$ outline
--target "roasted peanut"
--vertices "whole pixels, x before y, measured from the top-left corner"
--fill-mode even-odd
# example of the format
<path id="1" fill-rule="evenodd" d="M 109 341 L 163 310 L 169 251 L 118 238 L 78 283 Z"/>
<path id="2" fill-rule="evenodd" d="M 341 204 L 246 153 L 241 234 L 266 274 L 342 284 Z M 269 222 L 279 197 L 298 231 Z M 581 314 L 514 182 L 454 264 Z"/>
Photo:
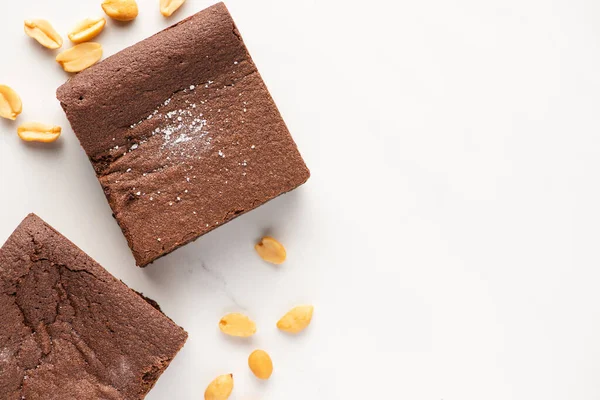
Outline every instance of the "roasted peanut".
<path id="1" fill-rule="evenodd" d="M 97 36 L 101 33 L 104 28 L 106 24 L 106 18 L 89 18 L 80 22 L 69 32 L 68 37 L 72 42 L 77 44 L 89 41 Z"/>
<path id="2" fill-rule="evenodd" d="M 168 17 L 170 16 L 177 10 L 185 3 L 185 0 L 160 0 L 160 11 L 163 16 Z"/>
<path id="3" fill-rule="evenodd" d="M 104 0 L 102 7 L 105 13 L 110 17 L 116 20 L 121 21 L 130 21 L 136 18 L 138 14 L 138 6 L 135 0 Z"/>
<path id="4" fill-rule="evenodd" d="M 85 43 L 79 44 L 69 49 L 62 52 L 56 57 L 56 61 L 62 66 L 65 71 L 70 72 L 79 72 L 93 65 L 101 59 L 103 52 L 100 44 L 92 42 L 87 42 Z"/>
<path id="5" fill-rule="evenodd" d="M 297 306 L 291 310 L 278 321 L 277 326 L 280 330 L 284 331 L 289 333 L 296 334 L 306 329 L 311 322 L 313 314 L 314 309 L 313 305 Z"/>
<path id="6" fill-rule="evenodd" d="M 219 325 L 220 330 L 224 333 L 231 336 L 242 337 L 250 337 L 256 333 L 256 325 L 250 318 L 245 315 L 238 313 L 230 313 L 221 318 Z"/>
<path id="7" fill-rule="evenodd" d="M 37 41 L 46 48 L 53 49 L 57 49 L 61 47 L 63 43 L 63 39 L 56 31 L 48 21 L 40 19 L 33 20 L 24 20 L 24 29 L 26 34 Z"/>
<path id="8" fill-rule="evenodd" d="M 248 363 L 249 367 L 255 376 L 260 379 L 265 380 L 269 379 L 272 374 L 273 370 L 273 364 L 271 358 L 268 353 L 262 350 L 256 350 L 251 353 L 248 359 Z"/>
<path id="9" fill-rule="evenodd" d="M 0 117 L 12 120 L 15 120 L 18 115 L 22 112 L 22 102 L 19 96 L 13 89 L 9 87 L 4 85 L 0 85 Z"/>
<path id="10" fill-rule="evenodd" d="M 270 263 L 277 264 L 282 264 L 286 259 L 286 251 L 283 245 L 273 238 L 268 236 L 263 238 L 259 243 L 255 245 L 255 249 L 261 258 L 266 261 Z"/>
<path id="11" fill-rule="evenodd" d="M 17 132 L 20 138 L 25 141 L 32 142 L 39 142 L 48 143 L 56 141 L 59 137 L 61 133 L 61 127 L 32 122 L 33 123 L 26 123 L 18 127 Z"/>
<path id="12" fill-rule="evenodd" d="M 227 375 L 222 375 L 216 378 L 210 383 L 205 391 L 204 396 L 205 400 L 227 400 L 233 391 L 234 385 L 233 374 L 225 374 Z"/>

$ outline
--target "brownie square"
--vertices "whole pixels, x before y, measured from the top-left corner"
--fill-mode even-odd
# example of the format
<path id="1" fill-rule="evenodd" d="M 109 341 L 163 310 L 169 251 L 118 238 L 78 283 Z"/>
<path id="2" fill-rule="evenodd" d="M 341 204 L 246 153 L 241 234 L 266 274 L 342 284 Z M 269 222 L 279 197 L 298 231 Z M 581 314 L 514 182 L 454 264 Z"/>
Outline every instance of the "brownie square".
<path id="1" fill-rule="evenodd" d="M 140 296 L 114 277 L 76 246 L 32 213 L 19 226 L 0 250 L 0 400 L 56 400 L 61 399 L 94 400 L 99 399 L 122 400 L 143 399 L 186 341 L 187 333 Z"/>
<path id="2" fill-rule="evenodd" d="M 242 214 L 304 183 L 309 177 L 309 172 L 279 112 L 259 74 L 226 7 L 219 3 L 113 56 L 75 76 L 57 91 L 57 96 L 81 144 L 92 163 L 115 217 L 127 239 L 138 266 L 143 266 Z"/>

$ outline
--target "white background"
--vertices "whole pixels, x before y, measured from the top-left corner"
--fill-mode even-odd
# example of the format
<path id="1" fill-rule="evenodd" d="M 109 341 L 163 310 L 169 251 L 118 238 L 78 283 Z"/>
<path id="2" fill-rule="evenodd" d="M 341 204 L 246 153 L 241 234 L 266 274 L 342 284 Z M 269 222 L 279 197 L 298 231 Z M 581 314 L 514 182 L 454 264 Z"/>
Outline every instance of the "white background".
<path id="1" fill-rule="evenodd" d="M 36 212 L 127 284 L 157 300 L 165 312 L 190 333 L 189 341 L 147 399 L 200 399 L 208 382 L 221 373 L 234 372 L 236 385 L 232 400 L 376 399 L 447 400 L 600 399 L 600 23 L 600 3 L 596 0 L 424 0 L 420 1 L 282 0 L 230 0 L 227 4 L 314 177 L 304 187 L 232 222 L 143 270 L 137 268 L 91 168 L 55 98 L 55 89 L 68 77 L 53 60 L 55 53 L 45 50 L 23 34 L 24 18 L 47 17 L 63 35 L 81 18 L 103 15 L 98 0 L 18 0 L 0 12 L 0 82 L 14 87 L 23 97 L 24 111 L 18 122 L 33 120 L 63 125 L 63 135 L 56 145 L 26 145 L 16 135 L 17 124 L 0 120 L 0 243 L 5 239 L 28 212 Z M 158 0 L 141 0 L 138 20 L 121 26 L 111 22 L 99 39 L 107 56 L 211 4 L 203 0 L 191 0 L 169 21 L 158 14 Z M 290 338 L 275 330 L 275 322 L 291 305 L 313 303 L 316 308 L 313 325 L 302 335 Z M 245 311 L 258 322 L 259 332 L 250 342 L 231 340 L 218 332 L 218 318 L 230 311 Z M 262 262 L 253 251 L 253 243 L 267 231 L 287 245 L 290 261 L 276 269 Z M 247 355 L 257 347 L 271 352 L 276 369 L 270 382 L 260 383 L 247 370 Z"/>

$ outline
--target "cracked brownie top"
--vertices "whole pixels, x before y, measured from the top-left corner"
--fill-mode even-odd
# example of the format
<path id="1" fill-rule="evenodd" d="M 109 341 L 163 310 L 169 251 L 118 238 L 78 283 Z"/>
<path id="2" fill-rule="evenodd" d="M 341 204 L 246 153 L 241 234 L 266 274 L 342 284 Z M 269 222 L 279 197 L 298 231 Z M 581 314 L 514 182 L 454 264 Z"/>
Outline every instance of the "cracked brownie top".
<path id="1" fill-rule="evenodd" d="M 143 399 L 184 343 L 188 334 L 140 296 L 115 278 L 68 240 L 32 213 L 23 221 L 0 250 L 0 398 L 4 400 L 103 399 L 115 400 Z"/>
<path id="2" fill-rule="evenodd" d="M 309 172 L 291 136 L 255 66 L 226 7 L 219 3 L 113 56 L 75 76 L 58 90 L 57 95 L 74 131 L 92 163 L 115 217 L 128 241 L 138 265 L 143 266 L 236 217 L 304 183 L 309 178 Z"/>

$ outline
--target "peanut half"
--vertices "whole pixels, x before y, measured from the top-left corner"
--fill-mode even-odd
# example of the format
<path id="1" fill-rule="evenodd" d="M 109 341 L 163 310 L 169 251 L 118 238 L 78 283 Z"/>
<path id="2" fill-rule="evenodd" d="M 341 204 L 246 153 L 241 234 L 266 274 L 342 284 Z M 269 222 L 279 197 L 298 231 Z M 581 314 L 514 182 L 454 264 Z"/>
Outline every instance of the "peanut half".
<path id="1" fill-rule="evenodd" d="M 63 68 L 67 72 L 79 72 L 91 66 L 100 60 L 102 57 L 103 52 L 100 44 L 92 42 L 86 42 L 75 46 L 58 54 L 56 60 Z"/>
<path id="2" fill-rule="evenodd" d="M 138 13 L 138 6 L 135 0 L 104 0 L 102 4 L 102 8 L 107 15 L 112 18 L 119 21 L 129 21 L 133 20 L 137 17 Z"/>
<path id="3" fill-rule="evenodd" d="M 63 39 L 56 31 L 48 21 L 41 19 L 37 19 L 33 20 L 24 20 L 24 29 L 26 34 L 37 41 L 46 48 L 53 49 L 57 49 L 61 47 L 63 43 Z"/>
<path id="4" fill-rule="evenodd" d="M 43 124 L 35 122 L 26 123 L 18 127 L 17 131 L 20 138 L 25 141 L 30 142 L 39 142 L 48 143 L 56 141 L 59 137 L 61 133 L 61 127 Z"/>
<path id="5" fill-rule="evenodd" d="M 268 236 L 263 238 L 259 243 L 255 245 L 255 249 L 261 258 L 266 261 L 270 263 L 277 264 L 282 264 L 286 259 L 286 251 L 283 245 L 273 238 Z"/>
<path id="6" fill-rule="evenodd" d="M 9 87 L 4 85 L 0 85 L 0 117 L 12 120 L 15 120 L 18 115 L 22 112 L 22 102 L 19 96 L 13 89 Z"/>
<path id="7" fill-rule="evenodd" d="M 234 386 L 233 374 L 225 374 L 227 375 L 222 375 L 214 379 L 208 386 L 205 391 L 204 396 L 205 400 L 227 400 L 230 396 L 233 390 Z"/>
<path id="8" fill-rule="evenodd" d="M 226 334 L 231 336 L 242 337 L 250 337 L 256 333 L 256 326 L 255 322 L 245 315 L 238 313 L 230 313 L 221 318 L 219 322 L 219 327 L 222 332 Z"/>
<path id="9" fill-rule="evenodd" d="M 271 358 L 268 353 L 262 350 L 256 350 L 251 353 L 248 359 L 248 363 L 249 367 L 255 376 L 260 379 L 265 380 L 269 379 L 272 374 L 273 370 L 273 364 Z"/>
<path id="10" fill-rule="evenodd" d="M 160 0 L 160 11 L 163 16 L 168 17 L 170 16 L 182 6 L 185 2 L 185 0 Z"/>
<path id="11" fill-rule="evenodd" d="M 299 306 L 292 309 L 278 321 L 277 326 L 279 329 L 285 332 L 295 334 L 299 333 L 308 327 L 311 322 L 313 314 L 314 308 L 312 305 L 306 305 L 302 306 Z"/>
<path id="12" fill-rule="evenodd" d="M 78 44 L 89 41 L 97 36 L 101 33 L 104 28 L 106 24 L 106 18 L 88 18 L 78 23 L 68 34 L 69 39 L 74 43 Z"/>

